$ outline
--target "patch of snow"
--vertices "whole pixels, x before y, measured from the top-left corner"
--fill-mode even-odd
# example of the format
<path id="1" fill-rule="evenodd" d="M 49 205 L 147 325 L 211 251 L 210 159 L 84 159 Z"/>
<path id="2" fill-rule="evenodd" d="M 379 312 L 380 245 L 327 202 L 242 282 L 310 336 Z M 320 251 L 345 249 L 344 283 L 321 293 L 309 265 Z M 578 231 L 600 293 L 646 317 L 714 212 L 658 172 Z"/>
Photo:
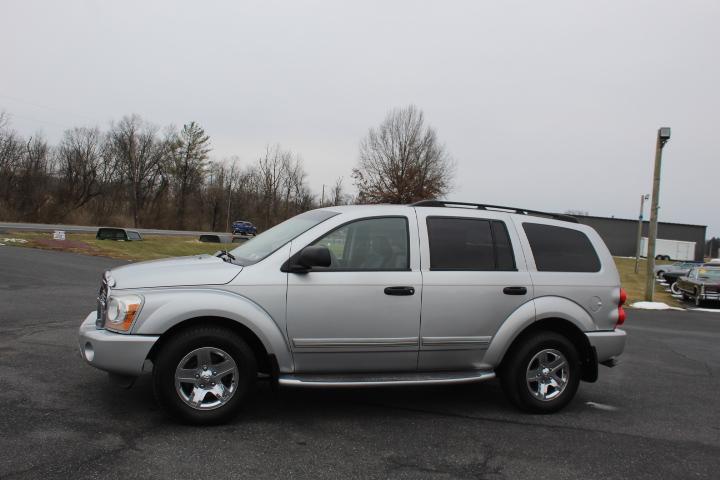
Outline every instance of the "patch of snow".
<path id="1" fill-rule="evenodd" d="M 688 310 L 694 311 L 709 312 L 720 313 L 720 309 L 699 308 L 698 308 L 692 308 Z"/>
<path id="2" fill-rule="evenodd" d="M 22 244 L 27 243 L 27 240 L 23 239 L 15 238 L 2 238 L 4 239 L 0 239 L 2 242 L 11 243 L 20 243 Z"/>
<path id="3" fill-rule="evenodd" d="M 630 305 L 630 307 L 638 309 L 653 310 L 685 310 L 682 308 L 672 307 L 662 302 L 652 302 L 642 301 L 640 302 L 636 302 Z"/>

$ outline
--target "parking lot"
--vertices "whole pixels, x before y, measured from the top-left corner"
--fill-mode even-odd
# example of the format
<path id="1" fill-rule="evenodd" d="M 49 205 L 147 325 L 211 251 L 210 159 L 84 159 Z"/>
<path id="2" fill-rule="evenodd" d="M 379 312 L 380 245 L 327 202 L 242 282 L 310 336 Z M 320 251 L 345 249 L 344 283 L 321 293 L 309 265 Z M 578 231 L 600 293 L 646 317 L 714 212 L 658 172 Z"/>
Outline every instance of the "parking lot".
<path id="1" fill-rule="evenodd" d="M 232 424 L 204 429 L 174 424 L 155 406 L 149 382 L 143 378 L 129 391 L 110 386 L 104 373 L 87 366 L 77 354 L 76 335 L 78 324 L 93 307 L 101 272 L 123 261 L 65 253 L 4 246 L 0 248 L 0 403 L 0 479 L 35 478 L 446 478 L 491 479 L 538 478 L 716 478 L 720 469 L 720 313 L 701 311 L 629 311 L 626 325 L 629 335 L 627 349 L 618 368 L 601 368 L 599 382 L 582 384 L 574 403 L 557 415 L 541 416 L 521 414 L 506 402 L 496 381 L 474 385 L 403 389 L 321 390 L 275 390 L 262 383 L 241 415 Z"/>

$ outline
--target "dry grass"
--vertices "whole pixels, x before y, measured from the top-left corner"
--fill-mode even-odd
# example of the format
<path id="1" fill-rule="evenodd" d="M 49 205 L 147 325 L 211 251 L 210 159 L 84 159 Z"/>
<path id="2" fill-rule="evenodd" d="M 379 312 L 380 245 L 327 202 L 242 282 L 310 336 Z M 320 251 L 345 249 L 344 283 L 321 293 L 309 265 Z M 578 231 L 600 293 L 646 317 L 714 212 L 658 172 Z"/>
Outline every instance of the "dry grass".
<path id="1" fill-rule="evenodd" d="M 635 259 L 629 258 L 625 258 L 615 257 L 615 262 L 619 272 L 622 286 L 626 290 L 628 297 L 627 305 L 637 301 L 644 301 L 645 297 L 646 262 L 644 258 L 640 260 L 639 273 L 634 272 Z M 663 287 L 654 281 L 655 288 L 654 301 L 659 302 L 663 302 L 671 306 L 680 306 L 677 300 L 670 295 L 670 293 L 665 291 Z M 669 263 L 659 261 L 657 263 Z"/>

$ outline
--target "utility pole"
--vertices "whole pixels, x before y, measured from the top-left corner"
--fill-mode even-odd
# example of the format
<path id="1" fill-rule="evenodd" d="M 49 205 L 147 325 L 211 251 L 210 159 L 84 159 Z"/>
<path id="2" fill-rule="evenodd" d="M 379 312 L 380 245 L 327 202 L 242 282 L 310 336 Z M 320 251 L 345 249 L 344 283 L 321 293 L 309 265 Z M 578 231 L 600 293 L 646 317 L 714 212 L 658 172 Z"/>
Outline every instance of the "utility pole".
<path id="1" fill-rule="evenodd" d="M 227 207 L 226 226 L 226 231 L 231 231 L 230 228 L 230 215 L 231 203 L 232 195 L 231 184 L 228 184 L 228 203 Z"/>
<path id="2" fill-rule="evenodd" d="M 641 194 L 640 209 L 637 236 L 636 249 L 636 253 L 635 268 L 634 270 L 636 274 L 639 272 L 639 261 L 641 254 L 642 225 L 643 225 L 644 202 L 650 198 L 649 194 Z"/>
<path id="3" fill-rule="evenodd" d="M 656 145 L 656 149 L 654 169 L 652 199 L 650 213 L 650 220 L 648 234 L 647 265 L 646 276 L 646 288 L 645 297 L 646 301 L 653 301 L 654 296 L 655 278 L 654 274 L 655 260 L 655 248 L 656 244 L 659 203 L 660 177 L 661 173 L 662 151 L 665 144 L 669 141 L 671 132 L 670 127 L 663 127 L 658 130 Z"/>

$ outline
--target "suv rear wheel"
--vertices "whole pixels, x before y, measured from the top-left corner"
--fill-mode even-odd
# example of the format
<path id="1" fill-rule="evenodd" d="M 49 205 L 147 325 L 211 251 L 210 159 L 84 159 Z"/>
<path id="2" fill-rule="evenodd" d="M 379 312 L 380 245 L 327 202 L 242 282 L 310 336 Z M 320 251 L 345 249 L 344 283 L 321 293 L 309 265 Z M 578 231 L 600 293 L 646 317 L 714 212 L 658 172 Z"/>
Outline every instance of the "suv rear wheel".
<path id="1" fill-rule="evenodd" d="M 242 402 L 253 384 L 257 374 L 256 360 L 252 351 L 245 341 L 233 331 L 224 327 L 194 327 L 183 331 L 171 338 L 164 344 L 156 357 L 153 372 L 154 391 L 158 401 L 166 410 L 179 419 L 191 424 L 214 424 L 226 422 L 236 414 Z"/>
<path id="2" fill-rule="evenodd" d="M 581 373 L 581 367 L 577 348 L 565 337 L 555 332 L 541 331 L 527 336 L 512 348 L 499 371 L 501 384 L 506 394 L 515 405 L 524 410 L 535 413 L 551 413 L 560 410 L 570 402 L 578 389 Z"/>

